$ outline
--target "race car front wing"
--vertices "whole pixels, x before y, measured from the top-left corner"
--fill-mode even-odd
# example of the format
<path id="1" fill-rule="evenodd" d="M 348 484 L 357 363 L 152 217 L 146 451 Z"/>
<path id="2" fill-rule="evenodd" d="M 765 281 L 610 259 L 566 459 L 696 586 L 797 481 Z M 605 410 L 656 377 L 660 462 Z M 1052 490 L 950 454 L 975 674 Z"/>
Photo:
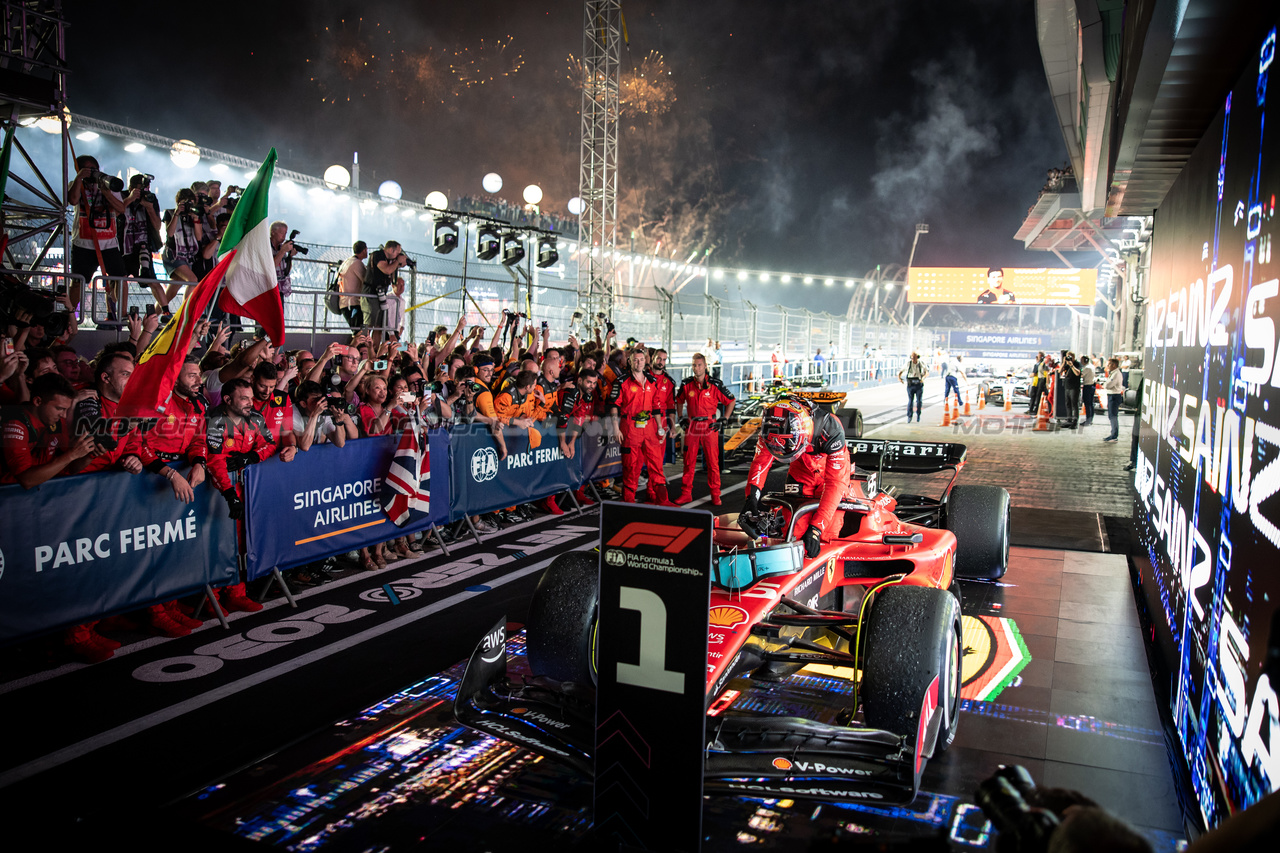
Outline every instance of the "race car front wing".
<path id="1" fill-rule="evenodd" d="M 923 737 L 909 738 L 878 729 L 831 725 L 801 717 L 757 714 L 730 710 L 707 720 L 707 745 L 704 764 L 704 791 L 709 794 L 766 797 L 813 798 L 861 803 L 903 804 L 914 800 L 924 762 L 919 745 L 933 742 L 938 719 L 935 713 L 929 720 L 930 731 Z M 481 640 L 470 658 L 455 698 L 454 715 L 461 724 L 566 764 L 588 778 L 594 778 L 595 718 L 594 692 L 590 687 L 533 677 L 513 681 L 507 674 L 505 618 Z"/>

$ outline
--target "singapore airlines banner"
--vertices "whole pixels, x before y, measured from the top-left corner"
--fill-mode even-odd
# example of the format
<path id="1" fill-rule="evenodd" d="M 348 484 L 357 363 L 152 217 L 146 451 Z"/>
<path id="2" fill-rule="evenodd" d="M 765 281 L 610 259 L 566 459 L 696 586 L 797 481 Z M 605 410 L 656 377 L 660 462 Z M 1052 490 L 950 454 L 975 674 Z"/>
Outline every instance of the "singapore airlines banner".
<path id="1" fill-rule="evenodd" d="M 1145 368 L 1135 506 L 1135 528 L 1147 559 L 1138 559 L 1143 591 L 1168 673 L 1167 696 L 1200 806 L 1210 826 L 1259 799 L 1280 784 L 1279 677 L 1267 669 L 1268 647 L 1280 642 L 1272 627 L 1280 592 L 1280 366 L 1276 340 L 1280 327 L 1280 252 L 1272 259 L 1276 192 L 1280 190 L 1280 148 L 1274 128 L 1263 137 L 1265 113 L 1280 91 L 1267 96 L 1276 36 L 1272 29 L 1156 213 L 1146 312 Z"/>
<path id="2" fill-rule="evenodd" d="M 1091 306 L 1095 300 L 1097 271 L 1093 269 L 949 267 L 911 267 L 908 276 L 908 298 L 910 302 L 922 304 L 977 304 L 999 306 Z"/>

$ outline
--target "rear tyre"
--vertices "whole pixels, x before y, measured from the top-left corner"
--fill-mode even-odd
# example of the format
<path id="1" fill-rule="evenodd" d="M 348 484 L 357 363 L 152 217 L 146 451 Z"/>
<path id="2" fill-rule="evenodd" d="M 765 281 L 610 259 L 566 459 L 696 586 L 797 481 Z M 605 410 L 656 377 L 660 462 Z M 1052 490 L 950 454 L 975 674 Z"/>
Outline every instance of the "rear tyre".
<path id="1" fill-rule="evenodd" d="M 1007 491 L 1001 487 L 991 486 L 968 485 L 953 487 L 944 506 L 944 527 L 954 533 L 957 539 L 957 551 L 955 561 L 955 574 L 967 578 L 995 579 L 1003 576 L 1008 566 L 1010 541 L 1009 536 L 1010 497 Z"/>
<path id="2" fill-rule="evenodd" d="M 863 669 L 863 700 L 864 718 L 867 725 L 913 739 L 917 736 L 924 697 L 934 679 L 938 679 L 937 712 L 941 717 L 936 741 L 922 746 L 922 754 L 938 755 L 954 742 L 959 714 L 961 631 L 959 603 L 948 591 L 928 587 L 894 586 L 881 591 L 873 603 L 869 617 Z"/>
<path id="3" fill-rule="evenodd" d="M 837 417 L 845 427 L 846 438 L 862 438 L 864 426 L 862 413 L 857 408 L 841 408 L 835 412 Z"/>
<path id="4" fill-rule="evenodd" d="M 596 682 L 594 640 L 598 599 L 598 557 L 594 551 L 569 553 L 558 556 L 544 572 L 530 602 L 526 643 L 527 657 L 532 673 L 559 681 L 593 686 Z"/>

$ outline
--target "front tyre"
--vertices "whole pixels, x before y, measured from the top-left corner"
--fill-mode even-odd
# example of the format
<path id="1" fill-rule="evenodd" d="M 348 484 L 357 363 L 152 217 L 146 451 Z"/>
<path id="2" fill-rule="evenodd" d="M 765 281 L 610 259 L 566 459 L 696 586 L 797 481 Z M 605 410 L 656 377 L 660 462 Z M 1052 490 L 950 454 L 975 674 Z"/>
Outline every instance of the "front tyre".
<path id="1" fill-rule="evenodd" d="M 959 602 L 950 592 L 934 588 L 897 585 L 882 590 L 873 602 L 868 622 L 866 646 L 863 655 L 863 699 L 864 719 L 867 725 L 913 739 L 918 733 L 923 699 L 934 678 L 938 679 L 938 712 L 941 716 L 935 743 L 922 745 L 921 750 L 924 755 L 938 755 L 954 741 L 959 717 L 961 668 L 961 628 Z"/>
<path id="2" fill-rule="evenodd" d="M 533 674 L 559 681 L 595 686 L 596 680 L 594 644 L 598 603 L 598 555 L 593 551 L 564 553 L 555 558 L 542 575 L 530 602 L 526 643 L 527 658 Z"/>

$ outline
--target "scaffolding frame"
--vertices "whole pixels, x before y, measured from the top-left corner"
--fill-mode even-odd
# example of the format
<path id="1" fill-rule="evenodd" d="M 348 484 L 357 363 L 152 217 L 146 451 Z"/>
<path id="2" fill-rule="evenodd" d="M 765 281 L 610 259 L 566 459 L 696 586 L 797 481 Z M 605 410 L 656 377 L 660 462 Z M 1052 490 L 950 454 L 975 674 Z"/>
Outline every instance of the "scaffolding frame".
<path id="1" fill-rule="evenodd" d="M 14 201 L 7 187 L 0 210 L 0 225 L 4 232 L 5 267 L 16 268 L 12 247 L 28 240 L 44 238 L 31 268 L 38 267 L 61 237 L 64 264 L 69 264 L 67 192 L 71 177 L 68 165 L 74 154 L 69 134 L 69 117 L 66 107 L 68 67 L 66 61 L 66 24 L 60 0 L 29 0 L 0 3 L 0 128 L 5 136 L 12 135 L 8 184 L 20 186 L 35 198 L 30 201 Z M 59 124 L 61 180 L 50 180 L 30 155 L 15 132 L 18 125 L 51 118 Z M 15 152 L 32 172 L 27 178 L 13 172 Z"/>
<path id="2" fill-rule="evenodd" d="M 584 204 L 579 221 L 580 245 L 586 248 L 585 263 L 579 263 L 578 298 L 590 317 L 599 311 L 611 316 L 614 306 L 617 215 L 617 190 L 620 60 L 622 36 L 622 14 L 619 0 L 584 0 L 584 32 L 579 196 Z"/>

